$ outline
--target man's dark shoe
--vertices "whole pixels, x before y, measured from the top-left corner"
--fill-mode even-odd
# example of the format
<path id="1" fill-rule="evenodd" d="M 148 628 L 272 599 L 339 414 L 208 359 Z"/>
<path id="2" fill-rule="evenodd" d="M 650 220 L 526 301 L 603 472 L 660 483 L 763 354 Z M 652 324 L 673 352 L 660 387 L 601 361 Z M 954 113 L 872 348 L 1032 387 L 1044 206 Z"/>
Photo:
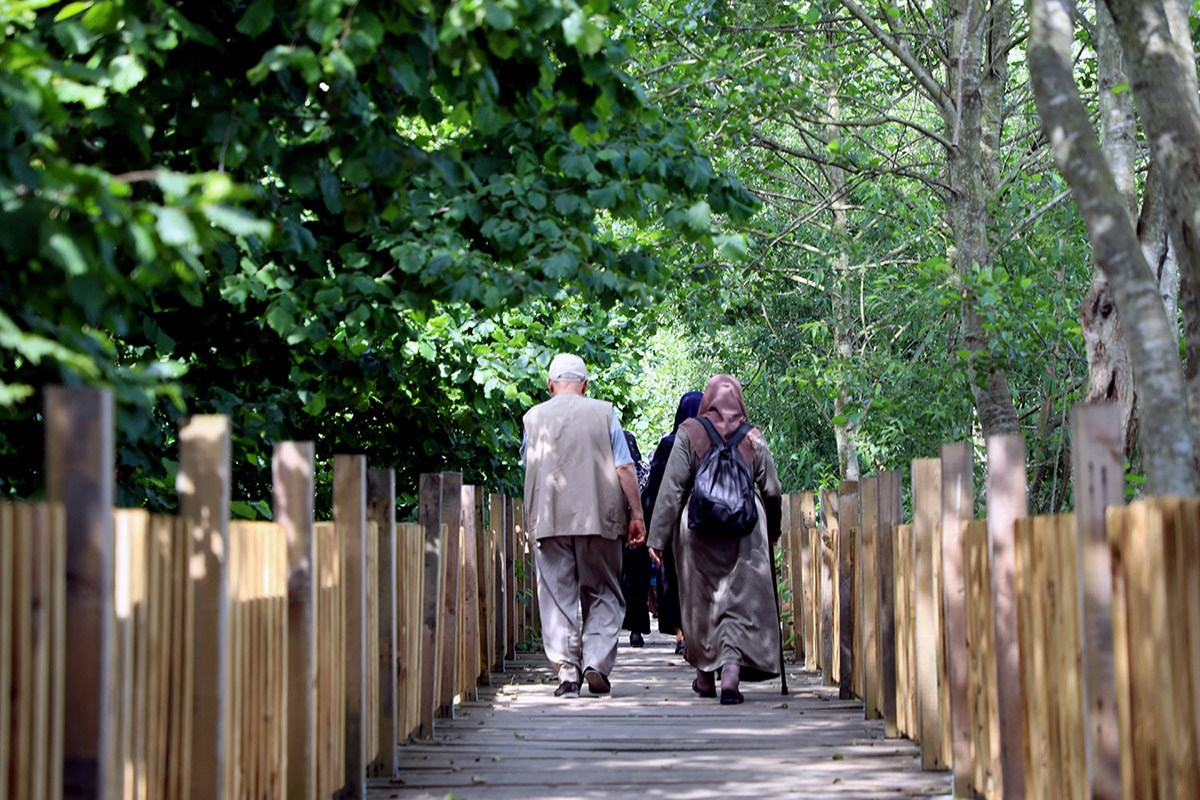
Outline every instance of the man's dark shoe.
<path id="1" fill-rule="evenodd" d="M 686 643 L 684 639 L 680 639 L 677 643 L 674 650 L 675 654 L 680 655 L 684 655 L 686 647 Z"/>
<path id="2" fill-rule="evenodd" d="M 638 632 L 632 632 L 630 635 L 630 647 L 639 648 L 644 646 L 644 640 L 642 634 Z"/>
<path id="3" fill-rule="evenodd" d="M 718 695 L 715 686 L 707 689 L 701 688 L 698 679 L 694 679 L 692 685 L 692 689 L 700 698 L 714 698 Z"/>
<path id="4" fill-rule="evenodd" d="M 744 702 L 744 696 L 740 691 L 735 689 L 731 690 L 725 689 L 721 689 L 720 704 L 725 705 L 740 704 Z"/>
<path id="5" fill-rule="evenodd" d="M 583 676 L 588 685 L 589 690 L 593 694 L 608 694 L 611 690 L 611 686 L 609 678 L 593 668 L 587 668 Z"/>
<path id="6" fill-rule="evenodd" d="M 560 697 L 575 698 L 579 697 L 580 689 L 580 682 L 576 681 L 562 681 L 559 686 L 555 691 L 553 696 Z"/>

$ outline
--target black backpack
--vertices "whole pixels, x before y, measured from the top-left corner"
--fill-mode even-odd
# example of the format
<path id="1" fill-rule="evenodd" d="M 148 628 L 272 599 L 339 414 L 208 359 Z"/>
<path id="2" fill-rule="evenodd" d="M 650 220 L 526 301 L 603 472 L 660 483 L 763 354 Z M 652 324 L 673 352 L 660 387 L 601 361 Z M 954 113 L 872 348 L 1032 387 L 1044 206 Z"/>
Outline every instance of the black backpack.
<path id="1" fill-rule="evenodd" d="M 688 508 L 688 526 L 699 534 L 714 536 L 745 536 L 755 529 L 758 519 L 753 478 L 748 468 L 738 452 L 737 446 L 753 427 L 745 422 L 726 440 L 721 437 L 707 418 L 697 417 L 698 421 L 705 427 L 712 444 L 702 460 L 696 473 Z"/>

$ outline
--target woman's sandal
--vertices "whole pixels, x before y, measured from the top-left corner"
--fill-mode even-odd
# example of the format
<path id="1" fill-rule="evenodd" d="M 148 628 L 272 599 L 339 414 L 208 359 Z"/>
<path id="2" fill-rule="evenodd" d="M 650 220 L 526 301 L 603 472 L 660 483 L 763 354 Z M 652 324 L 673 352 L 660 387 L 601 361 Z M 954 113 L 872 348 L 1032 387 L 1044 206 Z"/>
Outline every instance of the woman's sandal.
<path id="1" fill-rule="evenodd" d="M 700 688 L 698 681 L 698 679 L 694 679 L 692 685 L 692 690 L 699 696 L 703 698 L 714 698 L 717 696 L 716 687 L 705 690 Z"/>
<path id="2" fill-rule="evenodd" d="M 722 689 L 719 703 L 723 705 L 742 704 L 744 700 L 744 695 L 738 690 L 728 690 Z"/>

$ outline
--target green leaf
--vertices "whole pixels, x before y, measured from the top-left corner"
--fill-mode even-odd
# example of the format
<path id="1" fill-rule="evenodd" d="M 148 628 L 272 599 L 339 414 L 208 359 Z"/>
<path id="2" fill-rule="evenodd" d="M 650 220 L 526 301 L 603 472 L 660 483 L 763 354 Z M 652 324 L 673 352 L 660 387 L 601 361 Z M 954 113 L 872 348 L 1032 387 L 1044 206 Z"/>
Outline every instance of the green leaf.
<path id="1" fill-rule="evenodd" d="M 89 9 L 93 4 L 95 0 L 80 0 L 82 1 L 69 3 L 60 10 L 54 17 L 54 22 L 59 22 L 81 13 Z"/>
<path id="2" fill-rule="evenodd" d="M 745 236 L 741 234 L 731 234 L 729 235 L 720 235 L 715 238 L 714 242 L 721 257 L 734 262 L 740 262 L 749 258 L 749 244 Z"/>
<path id="3" fill-rule="evenodd" d="M 257 511 L 249 502 L 238 500 L 232 500 L 229 505 L 230 511 L 233 516 L 250 520 L 255 520 L 259 518 Z"/>
<path id="4" fill-rule="evenodd" d="M 603 45 L 605 38 L 604 31 L 587 19 L 581 10 L 577 9 L 562 22 L 564 37 L 569 44 L 587 55 L 595 55 Z"/>
<path id="5" fill-rule="evenodd" d="M 849 418 L 843 415 L 835 415 L 831 420 L 831 424 L 835 426 L 843 426 L 849 424 Z"/>
<path id="6" fill-rule="evenodd" d="M 686 213 L 686 218 L 688 226 L 693 230 L 700 232 L 707 231 L 711 226 L 711 209 L 707 201 L 701 200 L 690 207 Z"/>
<path id="7" fill-rule="evenodd" d="M 207 219 L 213 224 L 237 236 L 249 236 L 254 235 L 266 239 L 270 237 L 273 231 L 271 223 L 267 221 L 258 219 L 243 209 L 217 204 L 205 206 L 204 213 Z"/>
<path id="8" fill-rule="evenodd" d="M 512 13 L 506 8 L 495 2 L 487 2 L 484 4 L 485 14 L 485 18 L 490 26 L 498 30 L 505 31 L 511 30 L 514 26 L 515 22 Z"/>
<path id="9" fill-rule="evenodd" d="M 110 68 L 112 73 L 111 86 L 117 93 L 124 94 L 139 84 L 146 76 L 146 71 L 139 59 L 135 56 L 130 54 L 124 54 L 113 59 Z"/>
<path id="10" fill-rule="evenodd" d="M 163 243 L 172 246 L 180 246 L 195 243 L 197 239 L 195 229 L 185 213 L 178 208 L 170 207 L 156 207 L 155 212 L 157 218 L 156 229 Z"/>
<path id="11" fill-rule="evenodd" d="M 89 269 L 87 262 L 77 244 L 71 237 L 66 234 L 60 232 L 51 235 L 47 242 L 49 247 L 57 256 L 68 275 L 79 277 L 85 275 Z"/>

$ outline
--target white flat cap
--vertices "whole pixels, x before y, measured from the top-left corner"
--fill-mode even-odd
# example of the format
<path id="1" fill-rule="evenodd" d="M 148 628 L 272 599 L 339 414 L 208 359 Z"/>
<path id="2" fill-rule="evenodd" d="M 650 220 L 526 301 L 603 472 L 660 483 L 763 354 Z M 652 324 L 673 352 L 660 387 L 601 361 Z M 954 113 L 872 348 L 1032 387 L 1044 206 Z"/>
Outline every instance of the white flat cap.
<path id="1" fill-rule="evenodd" d="M 588 371 L 583 359 L 573 354 L 562 353 L 555 356 L 549 367 L 548 376 L 551 381 L 562 382 L 583 382 L 588 380 Z"/>

